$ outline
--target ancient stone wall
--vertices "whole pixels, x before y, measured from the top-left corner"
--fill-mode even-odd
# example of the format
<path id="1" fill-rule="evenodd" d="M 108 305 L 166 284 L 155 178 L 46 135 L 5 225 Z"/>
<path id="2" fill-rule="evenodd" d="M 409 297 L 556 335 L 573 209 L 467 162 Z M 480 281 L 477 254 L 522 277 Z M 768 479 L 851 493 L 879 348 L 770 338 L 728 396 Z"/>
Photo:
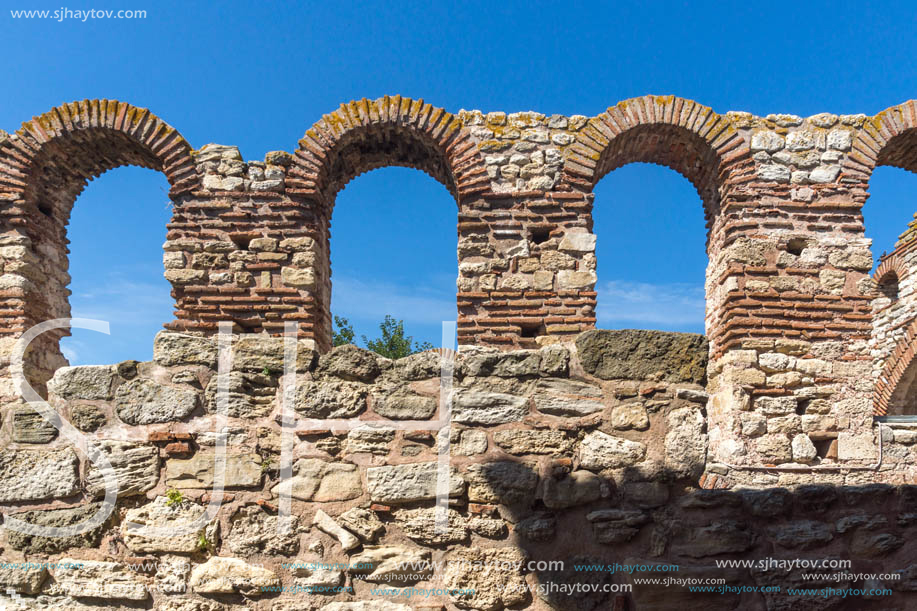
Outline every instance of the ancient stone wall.
<path id="1" fill-rule="evenodd" d="M 907 484 L 916 476 L 911 447 L 917 432 L 906 423 L 878 423 L 874 416 L 906 412 L 914 378 L 913 244 L 908 231 L 872 279 L 873 257 L 861 214 L 872 169 L 883 164 L 917 171 L 917 104 L 909 102 L 872 116 L 719 114 L 694 102 L 670 96 L 647 96 L 618 103 L 596 117 L 467 111 L 452 114 L 419 100 L 388 96 L 344 105 L 312 125 L 293 152 L 269 152 L 263 161 L 243 160 L 236 147 L 210 144 L 195 150 L 176 130 L 145 109 L 114 101 L 88 100 L 58 107 L 0 138 L 0 391 L 5 407 L 7 502 L 30 504 L 101 492 L 100 479 L 42 417 L 20 402 L 12 357 L 17 340 L 37 323 L 69 316 L 66 229 L 71 207 L 87 181 L 116 166 L 135 165 L 161 170 L 170 182 L 173 211 L 162 258 L 177 306 L 152 364 L 69 371 L 57 345 L 67 327 L 42 333 L 24 356 L 23 374 L 69 420 L 97 428 L 114 466 L 126 464 L 125 487 L 152 498 L 168 489 L 203 490 L 214 475 L 209 458 L 219 417 L 212 412 L 213 336 L 225 321 L 262 366 L 227 374 L 236 448 L 248 450 L 227 467 L 241 491 L 266 486 L 280 384 L 281 334 L 291 325 L 306 354 L 331 350 L 331 220 L 336 193 L 351 179 L 375 168 L 396 165 L 420 169 L 440 181 L 456 200 L 458 341 L 468 362 L 495 362 L 464 373 L 454 407 L 472 419 L 455 425 L 495 427 L 455 438 L 455 447 L 488 448 L 456 459 L 461 466 L 494 462 L 510 481 L 537 482 L 542 504 L 549 459 L 554 454 L 586 489 L 606 491 L 590 473 L 624 469 L 647 495 L 674 478 L 708 489 L 826 485 L 844 500 L 847 488 L 876 483 Z M 706 333 L 709 359 L 701 376 L 678 377 L 692 359 L 663 361 L 651 373 L 620 364 L 656 359 L 653 336 L 590 334 L 595 324 L 597 265 L 592 218 L 593 188 L 607 173 L 630 162 L 658 163 L 678 171 L 697 187 L 707 220 Z M 300 400 L 312 404 L 310 418 L 351 419 L 366 414 L 426 413 L 436 401 L 433 368 L 400 374 L 402 364 L 369 365 L 372 381 L 302 363 Z M 393 467 L 433 456 L 434 438 L 401 431 L 393 436 L 373 430 L 315 437 L 318 456 L 369 455 L 358 467 L 327 467 L 336 482 L 348 482 L 361 502 L 396 505 L 373 497 L 369 468 Z M 531 368 L 572 350 L 570 380 L 558 372 Z M 559 394 L 554 411 L 601 402 L 594 414 L 552 414 L 538 408 Z M 910 522 L 893 514 L 898 492 L 890 493 L 882 515 L 902 529 Z M 312 487 L 323 491 L 324 465 L 305 463 Z M 463 475 L 460 497 L 475 507 L 474 482 Z M 425 482 L 424 473 L 393 471 L 399 483 Z M 675 469 L 666 449 L 671 440 L 687 458 Z M 543 442 L 546 454 L 519 449 Z M 239 492 L 238 503 L 255 502 L 257 497 Z M 329 505 L 327 514 L 337 520 L 341 505 Z M 385 392 L 402 397 L 386 408 Z M 660 351 L 686 355 L 681 344 Z M 645 517 L 614 513 L 625 523 Z M 79 590 L 73 582 L 53 595 Z M 25 450 L 37 443 L 57 450 Z M 619 356 L 621 341 L 632 353 Z"/>
<path id="2" fill-rule="evenodd" d="M 111 462 L 101 469 L 26 405 L 5 409 L 0 470 L 0 501 L 6 514 L 0 582 L 12 592 L 6 609 L 152 608 L 172 611 L 480 609 L 670 609 L 690 604 L 719 609 L 784 609 L 788 603 L 818 609 L 908 608 L 917 585 L 917 559 L 904 543 L 912 535 L 917 487 L 882 484 L 879 470 L 833 476 L 795 473 L 764 489 L 712 490 L 728 470 L 707 463 L 705 375 L 708 345 L 702 336 L 646 331 L 593 331 L 579 336 L 574 344 L 505 352 L 489 348 L 463 348 L 444 370 L 442 353 L 434 350 L 395 361 L 346 345 L 319 357 L 311 340 L 300 340 L 285 369 L 283 339 L 251 334 L 232 338 L 231 361 L 220 370 L 218 341 L 165 331 L 156 336 L 153 362 L 61 368 L 49 382 L 49 403 Z M 699 595 L 684 588 L 642 585 L 634 579 L 652 576 L 651 565 L 677 564 L 679 578 L 717 578 L 730 587 L 809 587 L 799 573 L 783 568 L 717 568 L 716 559 L 794 559 L 851 558 L 851 572 L 901 573 L 892 596 L 874 600 L 751 592 Z M 56 528 L 85 522 L 104 505 L 106 471 L 119 485 L 113 513 L 86 533 L 57 538 L 10 530 L 9 519 Z M 446 528 L 436 529 L 437 463 L 448 442 Z M 888 459 L 914 464 L 908 449 L 917 437 L 888 442 Z M 392 595 L 391 587 L 473 589 L 473 593 Z M 444 374 L 452 371 L 451 418 L 442 419 Z M 568 592 L 555 584 L 608 584 L 610 591 Z M 281 494 L 291 496 L 289 531 L 279 530 Z M 283 422 L 291 438 L 291 477 L 284 478 Z M 643 572 L 582 566 L 644 564 Z M 284 389 L 290 387 L 292 414 L 283 415 Z M 170 534 L 195 519 L 199 525 L 188 534 Z M 228 448 L 221 459 L 217 431 L 225 432 Z M 225 384 L 227 404 L 217 404 L 220 381 Z M 164 528 L 167 536 L 145 534 L 148 527 Z M 858 585 L 848 580 L 829 584 L 838 588 Z M 823 468 L 839 463 L 829 458 L 818 461 Z"/>

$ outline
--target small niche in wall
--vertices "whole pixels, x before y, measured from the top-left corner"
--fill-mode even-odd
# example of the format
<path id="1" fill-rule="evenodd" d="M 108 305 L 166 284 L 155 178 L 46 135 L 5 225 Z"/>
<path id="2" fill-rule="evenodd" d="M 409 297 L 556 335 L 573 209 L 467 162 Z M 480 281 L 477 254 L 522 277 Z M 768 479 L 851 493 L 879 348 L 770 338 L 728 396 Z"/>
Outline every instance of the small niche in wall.
<path id="1" fill-rule="evenodd" d="M 893 272 L 889 272 L 882 277 L 877 283 L 877 287 L 879 294 L 893 301 L 897 300 L 899 295 L 899 280 L 897 274 Z"/>
<path id="2" fill-rule="evenodd" d="M 815 448 L 817 457 L 823 460 L 827 459 L 832 460 L 837 460 L 837 438 L 830 438 L 814 439 L 813 437 L 812 441 Z"/>
<path id="3" fill-rule="evenodd" d="M 530 229 L 531 239 L 535 244 L 540 244 L 546 242 L 550 238 L 550 234 L 553 228 L 549 226 L 535 226 Z"/>
<path id="4" fill-rule="evenodd" d="M 250 234 L 230 234 L 230 240 L 241 250 L 248 250 L 252 237 Z"/>
<path id="5" fill-rule="evenodd" d="M 797 256 L 801 255 L 803 250 L 806 246 L 806 240 L 802 238 L 795 238 L 788 240 L 786 249 L 788 253 Z"/>
<path id="6" fill-rule="evenodd" d="M 538 322 L 536 323 L 524 323 L 520 325 L 521 328 L 520 337 L 525 338 L 534 338 L 548 334 L 547 333 L 544 323 Z"/>

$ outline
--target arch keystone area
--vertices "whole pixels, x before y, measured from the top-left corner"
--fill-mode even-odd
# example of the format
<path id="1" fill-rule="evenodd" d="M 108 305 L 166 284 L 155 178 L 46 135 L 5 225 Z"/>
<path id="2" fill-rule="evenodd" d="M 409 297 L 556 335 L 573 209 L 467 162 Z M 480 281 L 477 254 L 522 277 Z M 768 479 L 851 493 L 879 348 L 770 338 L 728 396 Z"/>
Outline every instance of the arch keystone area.
<path id="1" fill-rule="evenodd" d="M 179 132 L 145 108 L 114 100 L 94 99 L 63 104 L 24 123 L 16 133 L 0 145 L 0 192 L 33 200 L 37 195 L 35 189 L 41 178 L 41 163 L 51 157 L 63 158 L 80 153 L 82 157 L 90 157 L 85 150 L 95 150 L 98 159 L 88 159 L 78 168 L 67 168 L 71 179 L 86 181 L 106 171 L 124 165 L 137 165 L 163 172 L 170 184 L 172 196 L 198 188 L 200 181 L 192 156 L 192 148 Z"/>
<path id="2" fill-rule="evenodd" d="M 385 96 L 372 101 L 365 98 L 342 105 L 335 111 L 325 115 L 305 133 L 294 156 L 294 165 L 287 180 L 287 192 L 332 202 L 336 193 L 353 178 L 372 169 L 388 166 L 407 166 L 423 171 L 442 183 L 460 202 L 473 194 L 490 189 L 482 157 L 471 134 L 453 114 L 422 101 L 400 96 Z"/>
<path id="3" fill-rule="evenodd" d="M 718 210 L 720 199 L 720 177 L 725 167 L 748 157 L 745 141 L 728 119 L 693 101 L 669 95 L 659 96 L 648 95 L 622 101 L 589 120 L 586 126 L 576 134 L 576 141 L 568 150 L 564 165 L 564 182 L 590 192 L 602 177 L 611 171 L 628 163 L 643 162 L 665 165 L 685 176 L 696 188 L 707 208 L 708 219 Z"/>

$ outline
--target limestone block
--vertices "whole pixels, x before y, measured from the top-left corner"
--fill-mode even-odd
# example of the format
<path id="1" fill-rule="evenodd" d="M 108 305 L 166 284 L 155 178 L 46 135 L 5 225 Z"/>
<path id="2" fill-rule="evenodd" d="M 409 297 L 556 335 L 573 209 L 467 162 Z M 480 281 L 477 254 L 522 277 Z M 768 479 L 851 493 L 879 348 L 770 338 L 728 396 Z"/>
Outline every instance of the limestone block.
<path id="1" fill-rule="evenodd" d="M 581 467 L 595 471 L 611 468 L 623 468 L 632 466 L 643 460 L 646 454 L 646 446 L 642 443 L 609 435 L 600 431 L 594 431 L 587 434 L 580 444 L 578 453 Z"/>
<path id="2" fill-rule="evenodd" d="M 249 564 L 240 559 L 228 557 L 212 557 L 203 564 L 197 566 L 192 570 L 189 585 L 194 592 L 205 594 L 230 594 L 238 592 L 248 596 L 258 596 L 264 594 L 263 588 L 281 585 L 276 573 L 267 569 Z"/>
<path id="3" fill-rule="evenodd" d="M 35 451 L 27 450 L 0 450 L 0 502 L 5 503 L 67 497 L 77 492 L 79 488 L 78 475 L 78 460 L 73 450 L 68 449 Z"/>
<path id="4" fill-rule="evenodd" d="M 290 494 L 293 498 L 303 501 L 326 502 L 348 500 L 360 496 L 363 490 L 358 466 L 350 463 L 328 462 L 319 459 L 303 458 L 296 462 L 293 469 L 293 477 L 274 486 L 271 490 L 272 495 L 279 496 L 284 493 Z"/>
<path id="5" fill-rule="evenodd" d="M 398 504 L 432 499 L 436 498 L 437 472 L 438 463 L 433 462 L 393 465 L 367 468 L 366 473 L 367 484 L 372 500 L 376 502 Z M 454 468 L 449 467 L 449 496 L 459 496 L 465 492 L 465 482 Z"/>

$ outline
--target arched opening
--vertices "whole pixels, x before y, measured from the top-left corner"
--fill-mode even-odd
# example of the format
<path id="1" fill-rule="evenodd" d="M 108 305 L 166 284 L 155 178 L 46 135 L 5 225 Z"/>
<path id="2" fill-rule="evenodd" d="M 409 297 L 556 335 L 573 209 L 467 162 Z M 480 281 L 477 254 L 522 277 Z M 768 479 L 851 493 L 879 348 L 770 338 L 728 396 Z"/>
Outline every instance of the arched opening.
<path id="1" fill-rule="evenodd" d="M 365 203 L 373 199 L 358 185 L 350 194 L 338 193 L 355 177 L 370 171 L 393 166 L 419 170 L 433 178 L 452 195 L 453 205 L 469 195 L 486 189 L 488 183 L 483 161 L 467 131 L 452 114 L 418 100 L 386 96 L 373 101 L 364 99 L 344 105 L 315 124 L 300 141 L 286 185 L 288 192 L 310 199 L 325 216 L 324 268 L 317 269 L 319 318 L 315 323 L 317 343 L 321 349 L 331 348 L 333 341 L 332 287 L 330 263 L 331 218 L 337 199 L 354 197 Z M 354 271 L 335 270 L 343 283 L 342 301 L 365 306 L 371 290 L 347 278 L 352 273 L 365 284 L 368 275 L 356 269 L 377 264 L 385 250 L 406 253 L 404 232 L 424 232 L 427 221 L 419 212 L 428 208 L 411 205 L 411 197 L 393 199 L 386 195 L 386 202 L 364 212 L 364 218 L 349 220 L 350 210 L 342 217 L 336 216 L 335 235 L 344 236 L 348 225 L 367 241 L 363 244 L 347 243 L 356 249 L 352 255 L 343 254 L 339 261 Z M 445 274 L 445 268 L 422 266 L 423 269 L 408 274 L 385 269 L 386 278 L 413 277 L 413 285 L 396 288 L 393 294 L 407 291 L 414 297 L 426 298 L 415 280 L 427 274 Z M 445 311 L 427 303 L 423 335 L 431 333 L 430 316 L 438 320 Z M 378 188 L 390 193 L 394 183 L 386 183 L 394 170 L 386 170 L 367 182 L 381 181 Z M 456 218 L 449 214 L 451 253 L 447 260 L 455 262 Z M 449 293 L 454 304 L 456 269 L 452 266 Z M 413 268 L 427 256 L 421 252 L 413 252 Z M 371 316 L 365 309 L 353 311 L 366 320 Z M 404 215 L 400 220 L 390 210 L 402 210 Z M 418 243 L 433 249 L 433 244 L 421 239 Z M 375 245 L 372 252 L 363 247 L 368 244 Z M 362 204 L 354 204 L 353 210 L 362 210 Z M 373 217 L 376 228 L 368 221 Z M 380 235 L 372 232 L 381 227 Z M 388 307 L 399 307 L 396 301 Z M 398 313 L 390 313 L 398 321 Z"/>
<path id="2" fill-rule="evenodd" d="M 874 273 L 885 258 L 890 256 L 899 248 L 917 239 L 917 177 L 915 173 L 901 168 L 886 166 L 880 166 L 873 171 L 869 184 L 869 198 L 863 208 L 864 224 L 866 237 L 872 239 L 872 250 L 874 257 Z"/>
<path id="3" fill-rule="evenodd" d="M 877 280 L 877 292 L 883 297 L 889 300 L 890 303 L 897 301 L 899 294 L 899 279 L 897 273 L 892 271 Z"/>
<path id="4" fill-rule="evenodd" d="M 917 414 L 917 360 L 910 363 L 904 370 L 899 379 L 889 399 L 885 417 L 913 419 Z"/>
<path id="5" fill-rule="evenodd" d="M 593 212 L 597 265 L 597 325 L 602 328 L 642 328 L 703 334 L 705 310 L 706 233 L 702 202 L 693 185 L 675 170 L 646 163 L 631 163 L 608 174 L 596 185 Z"/>
<path id="6" fill-rule="evenodd" d="M 172 206 L 168 196 L 168 182 L 160 172 L 134 167 L 124 167 L 107 172 L 91 182 L 75 201 L 67 229 L 69 248 L 69 301 L 73 317 L 104 320 L 110 322 L 111 336 L 106 336 L 89 330 L 75 329 L 61 341 L 61 351 L 71 365 L 114 363 L 129 359 L 151 359 L 152 338 L 172 316 L 173 300 L 170 295 L 171 286 L 163 275 L 162 245 L 166 237 L 166 226 L 172 215 Z"/>
<path id="7" fill-rule="evenodd" d="M 879 374 L 874 403 L 875 414 L 886 417 L 913 419 L 917 414 L 917 365 L 903 362 L 916 343 L 909 330 L 917 318 L 917 300 L 914 295 L 914 283 L 917 278 L 917 213 L 917 174 L 898 167 L 881 166 L 875 169 L 870 179 L 870 196 L 864 207 L 864 223 L 867 237 L 873 239 L 872 250 L 875 255 L 873 275 L 876 287 L 873 309 L 872 345 L 876 370 Z"/>
<path id="8" fill-rule="evenodd" d="M 440 344 L 442 320 L 456 320 L 456 215 L 454 199 L 442 184 L 420 171 L 406 168 L 394 167 L 374 170 L 349 183 L 337 196 L 331 222 L 330 254 L 332 275 L 331 314 L 349 321 L 355 333 L 355 343 L 364 346 L 363 337 L 372 340 L 381 336 L 379 327 L 387 315 L 404 322 L 405 334 L 413 337 L 413 345 Z"/>
<path id="9" fill-rule="evenodd" d="M 876 159 L 876 165 L 869 177 L 869 197 L 863 209 L 865 236 L 871 239 L 874 258 L 873 279 L 875 283 L 875 297 L 872 303 L 873 323 L 871 349 L 874 370 L 877 376 L 873 400 L 874 413 L 878 416 L 910 420 L 917 418 L 917 364 L 911 361 L 917 339 L 914 332 L 917 321 L 917 297 L 914 290 L 917 277 L 917 166 L 917 130 L 898 127 L 880 149 Z M 908 124 L 901 121 L 898 126 Z"/>
<path id="10" fill-rule="evenodd" d="M 5 271 L 0 281 L 4 288 L 0 308 L 5 314 L 0 321 L 0 335 L 13 339 L 39 322 L 70 316 L 67 227 L 74 202 L 90 180 L 110 170 L 123 166 L 138 166 L 160 171 L 171 186 L 169 193 L 173 198 L 199 185 L 190 147 L 178 132 L 146 110 L 120 102 L 104 100 L 87 100 L 57 107 L 25 124 L 15 135 L 0 141 L 0 190 L 14 212 L 0 220 L 0 231 L 5 249 L 0 253 Z M 32 342 L 25 364 L 25 375 L 39 391 L 56 369 L 66 363 L 60 351 L 60 339 L 69 334 L 65 328 L 44 333 Z"/>

